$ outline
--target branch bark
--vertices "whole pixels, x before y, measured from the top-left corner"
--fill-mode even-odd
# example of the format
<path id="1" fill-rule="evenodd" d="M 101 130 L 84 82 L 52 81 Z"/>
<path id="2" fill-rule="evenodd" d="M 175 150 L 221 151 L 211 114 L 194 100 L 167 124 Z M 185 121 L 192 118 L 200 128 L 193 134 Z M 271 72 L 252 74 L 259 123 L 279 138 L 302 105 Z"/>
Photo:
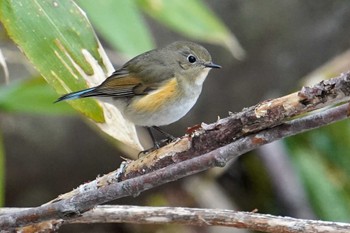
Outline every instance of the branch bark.
<path id="1" fill-rule="evenodd" d="M 203 123 L 200 127 L 192 128 L 189 133 L 177 141 L 169 144 L 135 161 L 128 161 L 122 164 L 121 168 L 97 179 L 81 186 L 69 193 L 62 195 L 50 202 L 41 206 L 6 215 L 0 216 L 0 229 L 10 229 L 52 219 L 71 219 L 100 204 L 130 195 L 136 196 L 141 192 L 171 181 L 217 166 L 222 167 L 231 159 L 267 143 L 344 119 L 348 117 L 348 105 L 346 104 L 328 109 L 313 114 L 289 121 L 286 120 L 313 110 L 343 102 L 348 101 L 350 97 L 350 73 L 345 73 L 334 79 L 323 81 L 312 87 L 304 87 L 298 92 L 276 99 L 265 101 L 209 125 Z"/>

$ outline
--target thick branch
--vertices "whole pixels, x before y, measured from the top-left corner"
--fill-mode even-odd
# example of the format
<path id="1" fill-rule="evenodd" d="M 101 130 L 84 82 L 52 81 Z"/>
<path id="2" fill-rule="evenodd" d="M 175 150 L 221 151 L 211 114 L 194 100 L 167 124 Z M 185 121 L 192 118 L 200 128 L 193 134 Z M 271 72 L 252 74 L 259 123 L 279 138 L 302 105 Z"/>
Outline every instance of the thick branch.
<path id="1" fill-rule="evenodd" d="M 229 227 L 242 228 L 259 231 L 277 233 L 327 232 L 340 233 L 350 232 L 350 224 L 346 223 L 341 223 L 322 221 L 297 219 L 288 217 L 280 217 L 264 214 L 260 214 L 252 212 L 241 212 L 229 210 L 211 209 L 186 208 L 178 207 L 151 207 L 129 206 L 113 206 L 106 205 L 100 206 L 86 212 L 80 217 L 65 221 L 63 224 L 80 223 L 116 223 L 151 224 L 162 224 L 171 223 L 201 226 L 225 226 Z M 3 209 L 0 213 L 9 213 L 21 210 L 21 208 L 7 209 Z"/>
<path id="2" fill-rule="evenodd" d="M 50 219 L 69 219 L 98 205 L 128 195 L 137 195 L 143 191 L 180 178 L 217 166 L 224 166 L 229 160 L 269 142 L 328 124 L 346 118 L 348 111 L 347 104 L 287 122 L 286 119 L 308 111 L 336 103 L 348 101 L 350 92 L 350 81 L 349 74 L 345 74 L 329 81 L 324 81 L 310 88 L 304 88 L 300 91 L 281 98 L 263 102 L 255 106 L 245 109 L 241 112 L 220 120 L 210 125 L 203 124 L 188 136 L 185 136 L 178 141 L 170 144 L 133 162 L 128 163 L 126 167 L 110 173 L 87 184 L 82 185 L 77 189 L 58 198 L 43 206 L 0 217 L 0 229 L 12 228 Z"/>

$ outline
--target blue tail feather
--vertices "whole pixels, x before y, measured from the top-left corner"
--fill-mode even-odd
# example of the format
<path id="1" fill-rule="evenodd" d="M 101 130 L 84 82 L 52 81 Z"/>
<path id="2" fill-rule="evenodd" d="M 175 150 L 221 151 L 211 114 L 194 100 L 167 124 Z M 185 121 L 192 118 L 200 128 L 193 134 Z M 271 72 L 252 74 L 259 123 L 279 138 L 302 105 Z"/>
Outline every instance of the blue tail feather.
<path id="1" fill-rule="evenodd" d="M 54 103 L 61 102 L 59 101 L 71 100 L 80 98 L 90 96 L 89 93 L 93 92 L 95 90 L 94 86 L 93 88 L 91 88 L 75 92 L 69 93 L 58 98 Z"/>

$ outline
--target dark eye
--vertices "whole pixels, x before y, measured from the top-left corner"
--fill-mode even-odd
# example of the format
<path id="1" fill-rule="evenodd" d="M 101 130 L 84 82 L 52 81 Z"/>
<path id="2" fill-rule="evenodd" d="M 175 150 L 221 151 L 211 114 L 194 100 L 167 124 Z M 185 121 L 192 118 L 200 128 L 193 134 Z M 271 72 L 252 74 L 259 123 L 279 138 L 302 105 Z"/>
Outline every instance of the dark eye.
<path id="1" fill-rule="evenodd" d="M 196 61 L 196 57 L 192 55 L 189 55 L 187 58 L 187 60 L 191 63 L 197 62 Z"/>

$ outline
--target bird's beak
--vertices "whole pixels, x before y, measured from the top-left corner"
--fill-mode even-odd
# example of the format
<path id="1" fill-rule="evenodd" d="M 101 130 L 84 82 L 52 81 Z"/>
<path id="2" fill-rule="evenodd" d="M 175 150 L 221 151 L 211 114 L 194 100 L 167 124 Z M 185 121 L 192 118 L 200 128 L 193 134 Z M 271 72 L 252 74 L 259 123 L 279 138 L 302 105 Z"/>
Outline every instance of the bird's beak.
<path id="1" fill-rule="evenodd" d="M 213 63 L 211 62 L 206 63 L 202 64 L 206 67 L 211 68 L 221 68 L 221 66 Z"/>

